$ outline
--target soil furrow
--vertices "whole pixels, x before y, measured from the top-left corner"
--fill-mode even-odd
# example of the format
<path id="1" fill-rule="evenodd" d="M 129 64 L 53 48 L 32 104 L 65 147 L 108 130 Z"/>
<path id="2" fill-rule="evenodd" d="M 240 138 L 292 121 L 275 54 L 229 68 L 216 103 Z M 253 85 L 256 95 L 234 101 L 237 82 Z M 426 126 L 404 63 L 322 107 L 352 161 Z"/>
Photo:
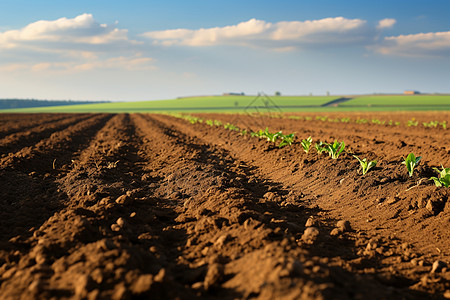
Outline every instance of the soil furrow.
<path id="1" fill-rule="evenodd" d="M 53 122 L 49 122 L 41 125 L 35 126 L 33 128 L 26 131 L 22 131 L 15 133 L 9 135 L 0 140 L 0 151 L 4 156 L 8 153 L 16 152 L 20 149 L 29 146 L 31 146 L 48 137 L 52 134 L 58 131 L 62 131 L 71 126 L 89 117 L 85 115 L 77 115 L 69 118 L 62 118 L 62 120 L 57 120 Z"/>
<path id="2" fill-rule="evenodd" d="M 175 283 L 176 290 L 173 283 L 166 287 L 165 271 L 162 267 L 165 263 L 164 254 L 173 250 L 173 232 L 167 226 L 174 223 L 173 219 L 165 224 L 158 221 L 173 215 L 168 206 L 152 197 L 148 190 L 138 186 L 143 171 L 140 166 L 144 163 L 138 154 L 135 142 L 134 127 L 130 122 L 128 115 L 118 115 L 107 123 L 75 161 L 73 169 L 64 177 L 58 180 L 59 188 L 67 197 L 66 203 L 68 207 L 57 212 L 42 225 L 27 242 L 31 247 L 30 251 L 23 256 L 16 265 L 8 266 L 8 281 L 2 285 L 3 293 L 12 299 L 20 295 L 32 297 L 37 294 L 44 299 L 56 295 L 60 298 L 85 297 L 98 297 L 105 299 L 141 296 L 152 287 L 152 296 L 159 298 L 189 297 L 190 293 L 183 290 L 183 286 Z M 29 267 L 24 270 L 25 274 L 37 274 L 33 276 L 26 276 L 28 281 L 21 280 L 25 275 L 14 273 L 15 267 L 25 260 L 29 262 Z M 161 253 L 154 251 L 155 245 L 159 246 Z M 36 284 L 36 289 L 27 288 Z M 42 270 L 41 265 L 49 266 Z"/>
<path id="3" fill-rule="evenodd" d="M 26 148 L 15 154 L 11 154 L 2 160 L 2 168 L 0 168 L 0 229 L 0 243 L 14 236 L 33 234 L 28 229 L 38 226 L 52 214 L 61 207 L 60 194 L 54 181 L 58 176 L 62 176 L 69 164 L 71 158 L 75 157 L 75 152 L 83 148 L 96 131 L 100 129 L 106 121 L 107 116 L 96 116 L 72 126 L 72 132 L 68 129 L 64 131 L 64 135 L 57 133 L 33 146 Z M 66 162 L 64 167 L 60 162 Z"/>
<path id="4" fill-rule="evenodd" d="M 36 114 L 28 115 L 19 115 L 21 114 L 12 116 L 14 121 L 8 120 L 4 120 L 1 125 L 0 134 L 0 139 L 4 138 L 4 137 L 12 134 L 21 132 L 26 131 L 37 126 L 43 125 L 47 123 L 51 123 L 67 118 L 67 115 L 59 114 L 54 114 L 34 115 Z M 0 117 L 4 117 L 4 113 Z"/>
<path id="5" fill-rule="evenodd" d="M 109 115 L 94 115 L 89 118 L 73 125 L 63 131 L 55 132 L 47 138 L 40 141 L 36 144 L 22 149 L 14 154 L 10 154 L 0 160 L 0 169 L 11 168 L 25 172 L 31 172 L 35 171 L 48 172 L 53 169 L 57 169 L 60 166 L 66 166 L 70 161 L 70 157 L 77 148 L 88 142 L 92 135 L 102 127 L 111 116 Z"/>

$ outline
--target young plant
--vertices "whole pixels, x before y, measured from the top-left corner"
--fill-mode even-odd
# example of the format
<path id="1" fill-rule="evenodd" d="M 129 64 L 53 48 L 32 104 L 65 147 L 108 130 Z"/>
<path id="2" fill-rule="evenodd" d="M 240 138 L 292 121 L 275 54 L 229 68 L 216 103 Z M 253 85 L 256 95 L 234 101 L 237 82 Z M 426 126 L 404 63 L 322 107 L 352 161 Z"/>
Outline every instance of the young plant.
<path id="1" fill-rule="evenodd" d="M 231 131 L 240 131 L 240 129 L 236 126 L 232 124 L 228 123 L 225 123 L 227 124 L 223 125 L 225 130 L 226 129 L 227 129 Z"/>
<path id="2" fill-rule="evenodd" d="M 358 157 L 355 155 L 353 155 L 359 162 L 361 166 L 362 171 L 362 175 L 365 175 L 371 168 L 376 166 L 377 162 L 376 160 L 367 162 L 367 158 L 365 158 L 362 160 Z"/>
<path id="3" fill-rule="evenodd" d="M 439 124 L 439 122 L 437 121 L 431 121 L 429 122 L 424 122 L 422 123 L 424 127 L 431 127 L 429 128 L 433 127 L 436 128 Z"/>
<path id="4" fill-rule="evenodd" d="M 330 144 L 326 143 L 325 145 L 326 153 L 327 151 L 330 157 L 331 155 L 332 159 L 337 159 L 342 151 L 343 151 L 345 147 L 345 143 L 342 141 L 343 142 L 338 142 L 336 139 L 333 144 Z"/>
<path id="5" fill-rule="evenodd" d="M 416 157 L 413 153 L 410 153 L 407 157 L 404 162 L 401 163 L 405 164 L 410 177 L 412 177 L 415 166 L 417 165 L 422 157 L 420 156 Z"/>
<path id="6" fill-rule="evenodd" d="M 262 137 L 267 139 L 267 141 L 275 143 L 279 136 L 280 137 L 282 135 L 281 131 L 275 133 L 271 133 L 269 132 L 267 126 L 264 132 Z"/>
<path id="7" fill-rule="evenodd" d="M 311 145 L 312 143 L 312 138 L 311 136 L 306 139 L 304 139 L 301 141 L 301 145 L 303 149 L 306 153 L 308 153 Z"/>
<path id="8" fill-rule="evenodd" d="M 295 135 L 295 133 L 293 133 L 286 135 L 280 134 L 281 140 L 282 140 L 279 145 L 279 149 L 280 148 L 287 145 L 292 145 Z"/>
<path id="9" fill-rule="evenodd" d="M 435 177 L 431 177 L 430 180 L 433 180 L 436 186 L 439 187 L 443 186 L 448 188 L 449 186 L 450 188 L 450 168 L 444 168 L 442 165 L 442 170 L 440 170 L 437 168 L 433 168 L 435 171 L 439 173 L 439 178 Z"/>
<path id="10" fill-rule="evenodd" d="M 325 147 L 326 143 L 325 143 L 321 141 L 319 143 L 315 143 L 314 147 L 315 147 L 316 150 L 319 155 L 323 153 L 323 152 L 327 150 Z"/>
<path id="11" fill-rule="evenodd" d="M 413 126 L 417 126 L 418 124 L 418 120 L 417 122 L 415 118 L 410 119 L 412 120 L 408 120 L 407 125 L 409 127 Z"/>
<path id="12" fill-rule="evenodd" d="M 257 137 L 261 138 L 262 134 L 262 130 L 260 130 L 256 132 L 252 132 L 250 133 L 251 137 Z"/>

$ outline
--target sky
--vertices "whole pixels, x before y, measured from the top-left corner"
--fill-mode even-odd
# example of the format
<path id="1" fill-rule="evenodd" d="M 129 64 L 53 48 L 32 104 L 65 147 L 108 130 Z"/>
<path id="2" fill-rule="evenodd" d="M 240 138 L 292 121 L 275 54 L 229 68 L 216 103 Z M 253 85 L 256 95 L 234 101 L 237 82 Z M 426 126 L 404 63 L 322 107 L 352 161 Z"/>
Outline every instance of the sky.
<path id="1" fill-rule="evenodd" d="M 270 95 L 278 91 L 283 95 L 339 95 L 385 93 L 401 93 L 405 90 L 417 90 L 424 93 L 450 93 L 450 0 L 337 1 L 333 0 L 277 1 L 257 0 L 189 0 L 145 1 L 141 0 L 109 1 L 0 0 L 0 98 L 133 101 L 167 99 L 186 96 L 217 95 L 227 92 L 241 92 L 252 95 L 262 92 Z"/>

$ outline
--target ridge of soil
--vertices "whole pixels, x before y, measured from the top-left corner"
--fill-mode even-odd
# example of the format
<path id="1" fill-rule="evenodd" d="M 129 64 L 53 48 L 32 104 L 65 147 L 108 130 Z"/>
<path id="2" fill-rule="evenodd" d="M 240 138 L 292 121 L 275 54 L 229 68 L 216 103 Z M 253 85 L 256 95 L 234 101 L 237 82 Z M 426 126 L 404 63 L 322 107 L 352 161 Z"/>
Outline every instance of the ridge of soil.
<path id="1" fill-rule="evenodd" d="M 297 139 L 292 147 L 277 148 L 266 141 L 204 124 L 194 124 L 166 115 L 140 114 L 52 115 L 43 114 L 36 120 L 34 115 L 1 115 L 0 155 L 0 299 L 128 299 L 132 298 L 183 299 L 249 298 L 270 299 L 441 299 L 450 297 L 450 255 L 450 214 L 449 189 L 435 187 L 428 178 L 435 175 L 432 166 L 450 166 L 450 131 L 437 128 L 414 128 L 348 123 L 344 124 L 276 118 L 263 119 L 252 116 L 224 114 L 204 114 L 200 117 L 230 122 L 243 128 L 263 125 L 275 130 L 296 133 Z M 310 136 L 316 141 L 345 140 L 347 150 L 336 160 L 301 150 L 298 140 Z M 372 114 L 379 118 L 402 120 L 450 119 L 448 114 L 415 113 L 411 114 Z M 409 178 L 401 161 L 410 152 L 424 156 L 413 177 Z M 352 155 L 378 160 L 378 166 L 364 176 L 357 173 L 359 165 Z M 431 271 L 436 260 L 441 264 L 436 272 Z"/>

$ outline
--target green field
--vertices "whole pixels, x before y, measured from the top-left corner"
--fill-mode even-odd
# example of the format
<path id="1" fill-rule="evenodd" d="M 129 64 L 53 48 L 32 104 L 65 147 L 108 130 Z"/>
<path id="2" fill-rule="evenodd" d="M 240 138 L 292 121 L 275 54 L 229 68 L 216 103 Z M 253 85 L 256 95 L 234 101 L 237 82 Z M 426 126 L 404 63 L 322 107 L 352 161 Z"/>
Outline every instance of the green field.
<path id="1" fill-rule="evenodd" d="M 195 112 L 210 112 L 215 111 L 228 112 L 241 112 L 250 109 L 254 110 L 254 106 L 262 110 L 266 108 L 266 103 L 272 109 L 280 108 L 284 111 L 286 109 L 293 110 L 297 110 L 303 107 L 318 107 L 340 97 L 334 96 L 313 97 L 295 96 L 274 96 L 269 99 L 261 98 L 255 100 L 256 96 L 210 96 L 208 97 L 195 97 L 167 100 L 128 102 L 105 103 L 84 105 L 78 105 L 16 109 L 2 110 L 1 112 L 64 112 L 72 113 L 97 112 L 117 113 L 120 112 L 180 112 L 184 111 Z M 251 104 L 251 108 L 247 107 Z"/>
<path id="2" fill-rule="evenodd" d="M 375 107 L 379 106 L 386 107 L 402 106 L 417 107 L 436 107 L 443 106 L 448 108 L 450 105 L 450 95 L 422 95 L 388 95 L 366 96 L 358 97 L 351 100 L 338 105 L 343 107 L 350 106 L 371 106 Z"/>
<path id="3" fill-rule="evenodd" d="M 324 106 L 330 102 L 345 96 L 275 96 L 268 98 L 261 97 L 255 100 L 255 96 L 217 96 L 195 97 L 166 100 L 130 102 L 120 102 L 93 104 L 16 109 L 0 110 L 0 112 L 43 113 L 51 112 L 66 113 L 93 113 L 102 112 L 106 113 L 135 112 L 249 112 L 258 111 L 262 112 L 279 109 L 284 112 L 315 111 L 329 112 L 334 111 L 393 111 L 450 110 L 450 95 L 364 95 L 362 96 L 347 96 L 348 100 L 332 106 Z"/>

